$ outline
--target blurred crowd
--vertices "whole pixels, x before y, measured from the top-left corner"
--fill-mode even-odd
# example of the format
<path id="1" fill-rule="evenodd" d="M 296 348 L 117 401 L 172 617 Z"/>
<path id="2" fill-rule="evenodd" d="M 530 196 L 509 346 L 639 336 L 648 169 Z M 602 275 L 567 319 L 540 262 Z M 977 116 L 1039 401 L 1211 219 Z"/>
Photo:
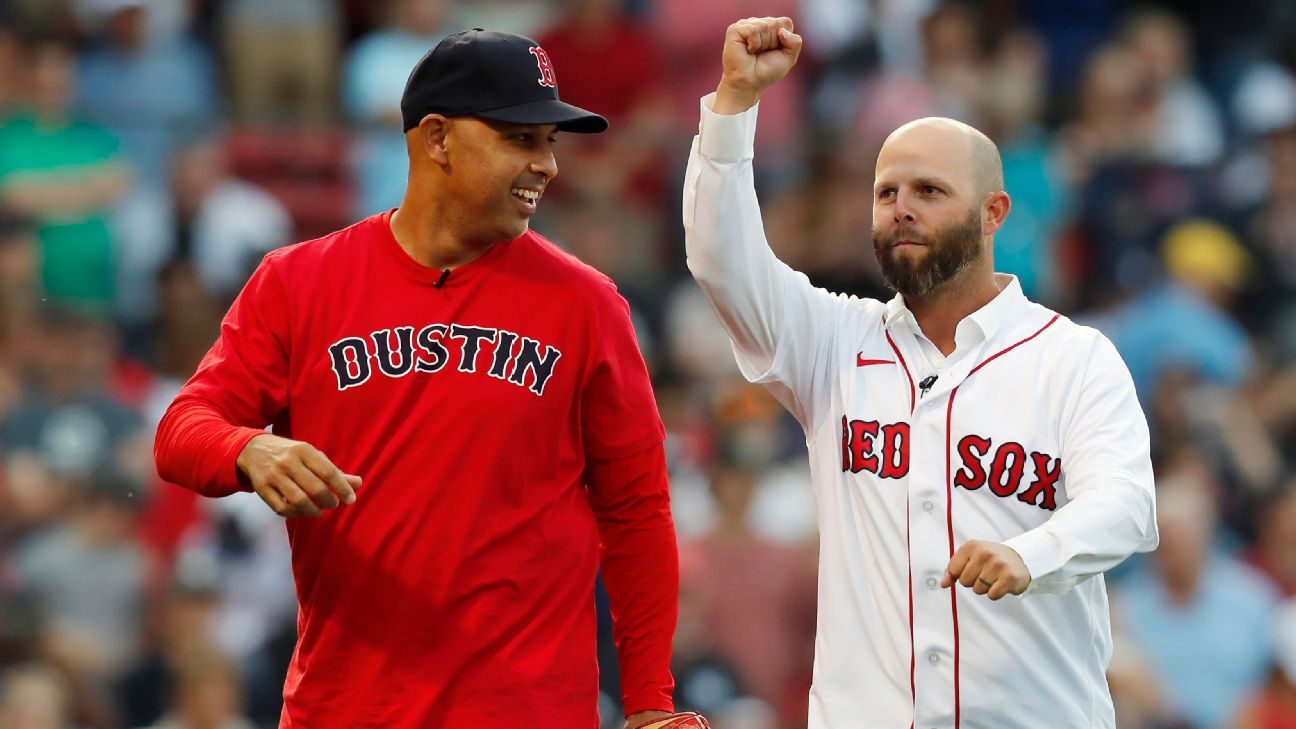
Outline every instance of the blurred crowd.
<path id="1" fill-rule="evenodd" d="M 1123 729 L 1296 728 L 1296 63 L 1296 6 L 1286 0 L 1181 0 L 1167 5 L 1131 0 L 705 0 L 6 0 L 0 4 L 0 726 L 4 729 L 239 729 L 276 726 L 283 678 L 294 643 L 296 607 L 283 524 L 251 494 L 205 501 L 156 478 L 150 440 L 161 413 L 215 338 L 223 311 L 266 250 L 323 234 L 400 202 L 406 166 L 398 103 L 408 69 L 445 34 L 476 26 L 538 37 L 554 61 L 563 98 L 609 117 L 609 134 L 560 139 L 558 176 L 533 226 L 613 278 L 631 303 L 667 430 L 673 501 L 681 544 L 681 609 L 674 656 L 678 705 L 709 714 L 718 729 L 803 728 L 813 657 L 817 544 L 803 436 L 775 401 L 738 377 L 726 338 L 685 269 L 677 200 L 700 97 L 716 85 L 724 26 L 744 15 L 791 15 L 807 41 L 799 68 L 762 100 L 756 166 L 769 238 L 782 259 L 828 289 L 887 299 L 869 244 L 872 166 L 884 136 L 905 120 L 950 115 L 984 129 L 1000 144 L 1013 211 L 996 241 L 996 268 L 1017 275 L 1028 295 L 1110 336 L 1130 367 L 1152 429 L 1162 546 L 1107 575 L 1117 645 L 1109 676 Z M 601 654 L 606 726 L 619 726 L 617 670 L 604 603 Z"/>

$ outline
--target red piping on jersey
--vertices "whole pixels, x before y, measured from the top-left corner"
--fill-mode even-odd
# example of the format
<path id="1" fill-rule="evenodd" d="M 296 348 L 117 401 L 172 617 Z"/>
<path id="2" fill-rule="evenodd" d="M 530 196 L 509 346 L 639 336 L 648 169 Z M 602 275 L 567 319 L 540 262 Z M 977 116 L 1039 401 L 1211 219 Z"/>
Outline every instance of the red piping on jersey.
<path id="1" fill-rule="evenodd" d="M 1049 321 L 1033 334 L 998 352 L 975 366 L 959 385 L 955 386 L 951 391 L 947 409 L 946 436 L 947 523 L 949 543 L 949 553 L 952 560 L 954 553 L 954 535 L 952 519 L 952 491 L 951 444 L 952 414 L 955 397 L 961 385 L 982 368 L 1000 356 L 1037 337 L 1058 320 L 1061 315 L 1055 314 Z M 953 622 L 954 648 L 954 725 L 956 729 L 960 726 L 961 717 L 959 676 L 960 656 L 959 631 L 957 609 L 957 584 L 951 586 L 951 606 Z M 912 639 L 912 617 L 911 619 L 911 641 Z"/>
<path id="2" fill-rule="evenodd" d="M 908 593 L 909 623 L 911 650 L 910 672 L 911 698 L 914 709 L 912 713 L 916 714 L 916 696 L 915 667 L 916 661 L 914 643 L 914 632 L 912 574 L 912 563 L 909 544 L 909 519 L 906 513 L 906 547 L 908 559 Z M 889 332 L 885 331 L 885 336 L 903 369 L 909 383 L 911 402 L 911 416 L 916 405 L 915 390 L 911 374 L 904 359 Z M 910 729 L 913 729 L 914 725 L 911 721 Z M 882 321 L 885 325 L 885 316 Z"/>
<path id="3" fill-rule="evenodd" d="M 909 519 L 906 518 L 906 544 L 909 575 L 908 587 L 909 611 L 909 624 L 911 643 L 910 677 L 911 689 L 911 701 L 913 705 L 912 715 L 916 716 L 916 699 L 915 666 L 916 662 L 914 642 L 914 616 L 913 593 L 912 563 L 910 545 L 910 536 Z M 912 721 L 909 729 L 915 729 Z"/>
<path id="4" fill-rule="evenodd" d="M 954 553 L 954 535 L 952 521 L 951 437 L 953 405 L 959 386 L 955 386 L 951 392 L 947 408 L 946 437 L 946 474 L 947 496 L 947 522 L 950 559 Z M 959 666 L 960 649 L 957 607 L 957 583 L 950 587 L 954 643 L 953 653 L 954 663 L 954 728 L 960 727 L 960 699 Z"/>
<path id="5" fill-rule="evenodd" d="M 906 362 L 888 331 L 885 334 L 887 341 L 895 353 L 905 373 L 909 383 L 910 396 L 911 400 L 911 415 L 915 407 L 915 390 L 913 380 Z"/>

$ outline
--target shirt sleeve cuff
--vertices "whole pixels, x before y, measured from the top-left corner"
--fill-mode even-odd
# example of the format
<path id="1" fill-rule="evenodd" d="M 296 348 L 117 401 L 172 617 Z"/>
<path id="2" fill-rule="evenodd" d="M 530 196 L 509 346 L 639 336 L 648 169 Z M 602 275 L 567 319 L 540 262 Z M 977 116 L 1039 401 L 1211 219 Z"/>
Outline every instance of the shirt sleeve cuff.
<path id="1" fill-rule="evenodd" d="M 671 686 L 658 689 L 653 689 L 626 695 L 622 697 L 624 714 L 628 716 L 645 711 L 665 711 L 669 713 L 675 711 L 672 695 Z"/>
<path id="2" fill-rule="evenodd" d="M 1031 581 L 1027 588 L 1025 594 L 1050 591 L 1048 578 L 1062 566 L 1064 562 L 1059 546 L 1053 536 L 1047 532 L 1037 528 L 1024 533 L 1005 541 L 1004 544 L 1017 552 L 1024 562 L 1031 577 Z"/>
<path id="3" fill-rule="evenodd" d="M 252 492 L 251 485 L 242 481 L 238 476 L 237 459 L 249 441 L 256 436 L 267 434 L 268 430 L 245 427 L 236 427 L 226 436 L 221 447 L 213 448 L 212 452 L 216 455 L 213 465 L 211 482 L 226 494 L 242 491 Z"/>
<path id="4" fill-rule="evenodd" d="M 737 114 L 727 115 L 717 114 L 710 109 L 716 96 L 713 92 L 701 98 L 700 105 L 699 142 L 699 152 L 707 158 L 719 161 L 730 161 L 749 160 L 754 157 L 754 142 L 759 102 L 746 111 Z"/>

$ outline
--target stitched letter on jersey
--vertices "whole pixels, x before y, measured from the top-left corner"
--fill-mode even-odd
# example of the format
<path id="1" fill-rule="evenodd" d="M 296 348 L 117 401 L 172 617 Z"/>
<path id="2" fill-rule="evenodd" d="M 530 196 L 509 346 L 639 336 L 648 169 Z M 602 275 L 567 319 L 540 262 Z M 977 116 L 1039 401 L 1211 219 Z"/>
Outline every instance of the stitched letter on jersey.
<path id="1" fill-rule="evenodd" d="M 1061 459 L 1039 452 L 1029 453 L 1033 477 L 1027 489 L 1021 493 L 1017 493 L 1026 476 L 1027 453 L 1024 445 L 1012 441 L 1004 442 L 994 449 L 992 439 L 971 433 L 960 440 L 956 449 L 963 464 L 954 476 L 954 486 L 973 492 L 985 485 L 994 496 L 1006 498 L 1016 495 L 1017 500 L 1050 511 L 1056 510 L 1056 487 L 1061 474 Z"/>
<path id="2" fill-rule="evenodd" d="M 344 337 L 328 347 L 331 368 L 336 377 L 339 391 L 363 385 L 376 372 L 390 378 L 403 377 L 413 372 L 435 374 L 453 362 L 458 372 L 486 375 L 522 387 L 539 396 L 552 376 L 562 353 L 556 348 L 511 331 L 488 327 L 433 323 L 416 330 L 410 325 L 372 331 L 365 337 L 356 336 Z"/>
<path id="3" fill-rule="evenodd" d="M 900 479 L 907 475 L 909 470 L 909 423 L 881 424 L 877 421 L 849 420 L 843 415 L 842 422 L 842 471 L 856 473 L 867 471 L 884 478 Z"/>

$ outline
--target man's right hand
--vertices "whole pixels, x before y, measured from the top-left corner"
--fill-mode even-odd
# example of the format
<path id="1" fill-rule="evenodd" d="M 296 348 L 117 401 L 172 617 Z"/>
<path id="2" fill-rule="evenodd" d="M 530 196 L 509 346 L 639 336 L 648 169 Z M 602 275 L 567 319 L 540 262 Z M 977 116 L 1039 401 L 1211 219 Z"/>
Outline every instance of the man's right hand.
<path id="1" fill-rule="evenodd" d="M 344 473 L 321 452 L 308 443 L 288 439 L 267 433 L 253 437 L 238 455 L 236 466 L 241 475 L 249 481 L 255 493 L 279 515 L 285 517 L 319 516 L 324 510 L 355 502 L 355 489 L 361 485 L 361 477 Z"/>
<path id="2" fill-rule="evenodd" d="M 784 77 L 796 62 L 802 47 L 802 38 L 793 32 L 793 21 L 787 17 L 765 17 L 740 20 L 729 26 L 726 32 L 722 61 L 723 73 L 712 110 L 719 114 L 735 114 L 746 110 L 757 102 L 764 90 Z"/>

